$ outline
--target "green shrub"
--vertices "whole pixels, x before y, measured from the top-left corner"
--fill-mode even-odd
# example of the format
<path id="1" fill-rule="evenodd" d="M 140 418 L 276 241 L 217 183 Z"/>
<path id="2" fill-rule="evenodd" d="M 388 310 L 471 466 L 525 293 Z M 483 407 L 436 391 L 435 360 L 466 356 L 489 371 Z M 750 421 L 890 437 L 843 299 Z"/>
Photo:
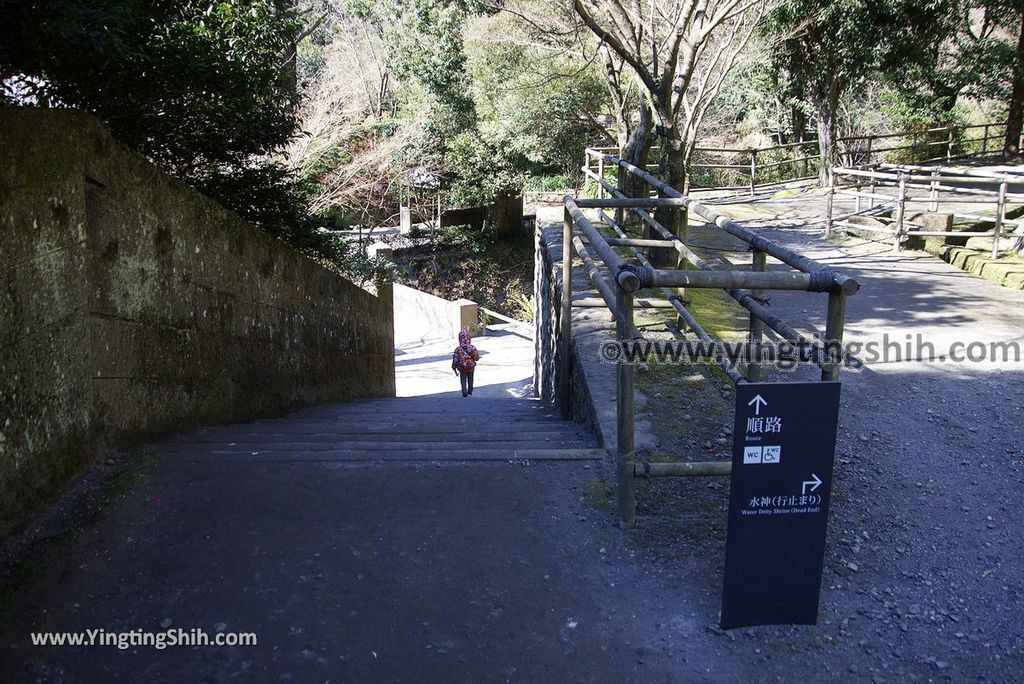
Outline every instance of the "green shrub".
<path id="1" fill-rule="evenodd" d="M 494 240 L 493 229 L 487 223 L 483 231 L 475 231 L 469 226 L 445 226 L 438 231 L 435 246 L 438 250 L 463 249 L 479 254 L 486 251 L 488 243 Z"/>
<path id="2" fill-rule="evenodd" d="M 511 314 L 513 318 L 531 323 L 534 321 L 535 307 L 534 297 L 520 293 L 513 296 L 510 301 L 510 305 L 512 310 Z"/>
<path id="3" fill-rule="evenodd" d="M 552 174 L 554 175 L 532 176 L 527 182 L 526 189 L 532 191 L 551 192 L 575 189 L 580 181 L 578 177 L 565 174 Z"/>

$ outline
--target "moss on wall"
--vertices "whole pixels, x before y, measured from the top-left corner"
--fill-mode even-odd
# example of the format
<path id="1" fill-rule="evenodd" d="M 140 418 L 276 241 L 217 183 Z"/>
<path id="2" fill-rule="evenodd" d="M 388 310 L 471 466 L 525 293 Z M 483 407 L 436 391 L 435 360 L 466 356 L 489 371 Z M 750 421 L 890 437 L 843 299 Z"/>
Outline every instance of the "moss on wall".
<path id="1" fill-rule="evenodd" d="M 116 144 L 102 126 L 84 113 L 63 110 L 0 109 L 0 331 L 0 535 L 76 474 L 103 443 L 123 447 L 158 434 L 199 424 L 248 420 L 317 402 L 394 394 L 393 337 L 390 291 L 378 298 L 325 269 Z"/>

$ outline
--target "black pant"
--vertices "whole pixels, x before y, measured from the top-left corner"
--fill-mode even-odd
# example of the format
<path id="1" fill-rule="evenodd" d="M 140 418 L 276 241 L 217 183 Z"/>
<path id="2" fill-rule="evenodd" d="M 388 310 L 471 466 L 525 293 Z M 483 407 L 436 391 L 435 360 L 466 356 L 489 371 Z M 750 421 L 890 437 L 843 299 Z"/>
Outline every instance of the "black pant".
<path id="1" fill-rule="evenodd" d="M 462 392 L 463 396 L 471 395 L 473 391 L 473 379 L 474 375 L 473 372 L 459 371 Z"/>

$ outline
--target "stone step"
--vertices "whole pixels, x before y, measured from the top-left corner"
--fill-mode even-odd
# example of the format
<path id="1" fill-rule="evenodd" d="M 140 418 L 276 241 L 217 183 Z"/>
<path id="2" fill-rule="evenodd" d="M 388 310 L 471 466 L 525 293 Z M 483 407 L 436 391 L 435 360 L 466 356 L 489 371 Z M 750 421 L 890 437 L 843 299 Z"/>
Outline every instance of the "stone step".
<path id="1" fill-rule="evenodd" d="M 465 413 L 450 411 L 395 413 L 387 413 L 379 411 L 350 414 L 341 414 L 334 416 L 287 416 L 279 420 L 296 423 L 315 424 L 335 427 L 344 425 L 367 426 L 378 424 L 413 425 L 444 425 L 452 423 L 464 423 L 506 425 L 520 425 L 526 423 L 548 425 L 570 425 L 574 424 L 558 417 L 489 413 Z M 266 424 L 279 421 L 264 421 L 256 424 Z"/>
<path id="2" fill-rule="evenodd" d="M 447 429 L 478 430 L 505 432 L 518 432 L 526 430 L 558 430 L 574 432 L 584 431 L 583 425 L 577 423 L 552 419 L 535 419 L 527 417 L 500 417 L 460 416 L 440 414 L 387 415 L 377 414 L 362 416 L 340 417 L 336 420 L 293 417 L 224 426 L 207 426 L 189 431 L 190 435 L 206 434 L 226 430 L 262 432 L 273 431 L 303 431 L 309 433 L 341 433 L 398 431 L 403 432 L 439 432 Z"/>
<path id="3" fill-rule="evenodd" d="M 510 434 L 553 432 L 569 435 L 583 435 L 587 432 L 581 424 L 561 421 L 502 420 L 484 421 L 462 418 L 453 420 L 443 415 L 433 419 L 405 418 L 384 417 L 371 420 L 356 420 L 332 422 L 295 420 L 287 419 L 266 422 L 202 427 L 180 435 L 177 439 L 196 439 L 214 436 L 289 434 L 318 434 L 329 435 L 368 434 L 434 434 L 448 432 Z"/>
<path id="4" fill-rule="evenodd" d="M 190 443 L 182 445 L 186 448 L 193 444 L 196 449 L 219 453 L 239 453 L 297 451 L 383 451 L 408 449 L 412 450 L 451 451 L 470 451 L 476 448 L 472 441 L 431 440 L 369 440 L 354 442 L 339 441 L 327 442 L 305 442 L 296 440 L 275 443 L 259 442 L 241 443 Z M 575 448 L 580 446 L 580 440 L 576 439 L 560 440 L 492 441 L 479 443 L 482 449 Z M 166 447 L 173 450 L 181 446 Z M 159 453 L 161 448 L 157 447 L 153 450 Z"/>
<path id="5" fill-rule="evenodd" d="M 511 416 L 560 418 L 558 410 L 546 404 L 515 399 L 480 399 L 473 397 L 465 398 L 460 397 L 449 399 L 433 398 L 429 400 L 418 398 L 398 398 L 386 400 L 371 400 L 339 404 L 323 405 L 298 411 L 292 416 L 299 417 L 333 417 L 347 415 L 374 415 L 382 413 L 389 415 L 432 414 L 446 414 L 457 413 L 467 415 L 507 415 Z"/>
<path id="6" fill-rule="evenodd" d="M 346 414 L 335 416 L 320 416 L 316 417 L 290 416 L 284 419 L 290 421 L 337 426 L 346 425 L 364 426 L 387 423 L 399 425 L 441 425 L 460 422 L 465 423 L 504 425 L 520 425 L 526 423 L 550 425 L 573 424 L 556 417 L 549 417 L 507 414 L 479 413 L 460 413 L 443 411 L 438 413 L 415 412 L 404 414 L 394 414 L 378 412 L 370 412 L 363 414 Z"/>
<path id="7" fill-rule="evenodd" d="M 380 430 L 360 432 L 348 431 L 328 431 L 306 432 L 299 426 L 295 430 L 270 432 L 254 431 L 239 432 L 227 430 L 180 436 L 169 439 L 166 443 L 221 444 L 254 444 L 309 443 L 313 444 L 388 441 L 395 441 L 395 437 L 402 435 L 402 442 L 435 442 L 439 441 L 454 442 L 542 442 L 555 440 L 590 441 L 583 431 L 558 430 L 494 430 L 489 427 L 485 430 L 451 430 L 434 432 L 419 430 Z"/>
<path id="8" fill-rule="evenodd" d="M 445 462 L 549 460 L 584 460 L 605 458 L 606 451 L 593 448 L 595 441 L 580 424 L 563 421 L 556 409 L 539 401 L 509 398 L 479 399 L 454 396 L 366 400 L 310 407 L 281 418 L 234 425 L 200 428 L 151 446 L 148 451 L 172 461 L 219 462 Z"/>
<path id="9" fill-rule="evenodd" d="M 573 448 L 555 449 L 548 448 L 482 449 L 430 450 L 414 449 L 390 450 L 376 450 L 290 451 L 282 451 L 247 453 L 213 452 L 198 448 L 160 454 L 165 460 L 177 462 L 215 463 L 238 462 L 265 463 L 288 462 L 327 462 L 350 463 L 381 462 L 446 462 L 559 461 L 601 460 L 608 454 L 604 449 Z"/>
<path id="10" fill-rule="evenodd" d="M 339 413 L 328 415 L 311 415 L 295 414 L 267 419 L 258 419 L 249 423 L 255 425 L 286 422 L 331 425 L 346 423 L 361 425 L 370 425 L 380 422 L 409 423 L 429 423 L 439 421 L 465 421 L 478 422 L 482 421 L 514 423 L 531 422 L 550 424 L 573 424 L 564 420 L 558 415 L 541 415 L 525 413 L 503 412 L 462 412 L 451 410 L 420 411 L 404 412 L 380 410 L 351 413 Z"/>

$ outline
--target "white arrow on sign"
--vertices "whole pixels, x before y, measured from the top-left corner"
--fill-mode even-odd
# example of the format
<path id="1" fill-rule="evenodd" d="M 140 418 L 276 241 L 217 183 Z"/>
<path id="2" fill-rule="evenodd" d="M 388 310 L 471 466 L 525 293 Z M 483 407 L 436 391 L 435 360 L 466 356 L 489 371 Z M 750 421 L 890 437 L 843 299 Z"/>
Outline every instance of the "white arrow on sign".
<path id="1" fill-rule="evenodd" d="M 807 490 L 808 485 L 811 485 L 811 492 L 815 491 L 823 482 L 817 475 L 812 473 L 812 480 L 805 481 L 802 483 L 803 487 L 802 491 L 802 495 L 805 495 Z"/>
<path id="2" fill-rule="evenodd" d="M 753 405 L 755 411 L 755 415 L 759 415 L 760 408 L 763 406 L 767 406 L 767 401 L 763 399 L 759 393 L 749 403 L 748 401 L 748 406 Z"/>

